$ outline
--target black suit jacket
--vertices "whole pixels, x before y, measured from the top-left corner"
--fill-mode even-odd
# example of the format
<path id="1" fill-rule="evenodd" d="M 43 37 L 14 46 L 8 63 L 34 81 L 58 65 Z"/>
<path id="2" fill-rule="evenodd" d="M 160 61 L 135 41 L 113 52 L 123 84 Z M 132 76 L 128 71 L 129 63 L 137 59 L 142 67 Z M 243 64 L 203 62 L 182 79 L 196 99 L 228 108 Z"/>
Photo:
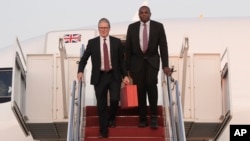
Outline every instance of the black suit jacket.
<path id="1" fill-rule="evenodd" d="M 162 67 L 168 67 L 168 50 L 167 41 L 163 25 L 161 23 L 154 21 L 150 20 L 150 30 L 149 35 L 148 48 L 145 54 L 142 51 L 140 47 L 139 30 L 140 32 L 140 21 L 130 24 L 127 31 L 126 46 L 126 53 L 127 67 L 129 71 L 133 72 L 137 72 L 141 71 L 144 59 L 148 59 L 147 60 L 154 68 L 159 70 L 160 61 L 160 57 L 161 57 L 162 63 Z M 160 55 L 158 50 L 158 49 L 160 50 Z"/>
<path id="2" fill-rule="evenodd" d="M 99 36 L 95 38 L 89 40 L 85 51 L 79 63 L 78 72 L 83 72 L 84 69 L 87 63 L 88 58 L 91 57 L 92 64 L 91 83 L 91 84 L 96 85 L 99 81 L 100 74 L 101 70 L 101 57 L 100 42 L 100 38 Z M 121 81 L 123 77 L 127 75 L 124 58 L 124 50 L 121 43 L 121 40 L 117 38 L 110 36 L 109 35 L 110 41 L 110 48 L 111 62 L 113 74 L 115 79 L 117 79 L 117 81 Z"/>

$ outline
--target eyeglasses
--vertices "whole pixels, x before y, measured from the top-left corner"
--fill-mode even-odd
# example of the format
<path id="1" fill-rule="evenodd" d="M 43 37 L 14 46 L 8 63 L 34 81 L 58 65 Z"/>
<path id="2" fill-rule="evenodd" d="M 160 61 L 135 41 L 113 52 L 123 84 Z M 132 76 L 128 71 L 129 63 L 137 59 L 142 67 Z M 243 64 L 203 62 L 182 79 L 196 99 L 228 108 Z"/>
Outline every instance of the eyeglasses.
<path id="1" fill-rule="evenodd" d="M 100 31 L 101 30 L 108 30 L 110 28 L 108 27 L 98 27 Z"/>

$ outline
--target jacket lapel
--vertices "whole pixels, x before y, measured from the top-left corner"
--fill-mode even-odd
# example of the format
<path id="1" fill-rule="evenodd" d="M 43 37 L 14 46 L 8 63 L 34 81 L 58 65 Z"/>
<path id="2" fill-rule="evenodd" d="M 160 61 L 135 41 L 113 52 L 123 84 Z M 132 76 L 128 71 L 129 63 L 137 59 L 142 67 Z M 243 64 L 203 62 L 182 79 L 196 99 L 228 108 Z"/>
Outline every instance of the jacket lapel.
<path id="1" fill-rule="evenodd" d="M 113 43 L 115 43 L 111 40 L 113 40 L 109 35 L 110 48 L 110 58 L 111 60 L 109 61 L 112 61 L 113 53 L 113 45 L 114 47 Z"/>
<path id="2" fill-rule="evenodd" d="M 141 25 L 140 21 L 138 22 L 137 22 L 134 29 L 135 41 L 137 41 L 136 45 L 137 43 L 136 47 L 139 47 L 137 48 L 139 52 L 143 53 L 141 49 L 140 42 L 140 25 Z"/>
<path id="3" fill-rule="evenodd" d="M 153 24 L 150 20 L 150 28 L 148 40 L 148 50 L 150 47 L 150 41 L 152 41 L 152 39 L 150 38 L 154 37 L 152 35 L 154 31 L 153 28 L 154 30 Z"/>
<path id="4" fill-rule="evenodd" d="M 99 56 L 98 56 L 100 60 L 101 58 L 101 51 L 100 46 L 101 48 L 100 41 L 100 36 L 94 40 L 96 40 L 97 41 L 93 42 L 97 44 L 93 47 L 96 47 L 96 51 L 98 52 Z"/>

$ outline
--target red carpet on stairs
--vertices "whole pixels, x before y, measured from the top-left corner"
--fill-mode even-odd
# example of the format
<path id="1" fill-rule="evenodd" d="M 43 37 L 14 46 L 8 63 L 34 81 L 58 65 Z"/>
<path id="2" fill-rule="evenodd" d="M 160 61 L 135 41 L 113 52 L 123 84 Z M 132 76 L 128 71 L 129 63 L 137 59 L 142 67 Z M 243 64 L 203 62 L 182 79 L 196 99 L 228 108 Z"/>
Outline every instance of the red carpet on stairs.
<path id="1" fill-rule="evenodd" d="M 165 128 L 164 121 L 165 117 L 163 115 L 163 107 L 159 106 L 158 109 L 159 117 L 158 115 L 158 120 L 159 128 L 157 129 L 151 129 L 150 127 L 144 128 L 138 128 L 139 120 L 137 112 L 137 108 L 121 109 L 118 110 L 118 113 L 116 119 L 116 127 L 114 128 L 109 128 L 109 137 L 104 139 L 102 139 L 98 138 L 99 134 L 98 119 L 96 106 L 86 106 L 86 115 L 82 118 L 86 118 L 85 129 L 83 127 L 83 141 L 98 141 L 102 140 L 107 141 L 165 141 L 168 137 L 169 136 L 164 134 L 167 133 Z M 148 121 L 150 121 L 150 117 L 148 115 Z"/>

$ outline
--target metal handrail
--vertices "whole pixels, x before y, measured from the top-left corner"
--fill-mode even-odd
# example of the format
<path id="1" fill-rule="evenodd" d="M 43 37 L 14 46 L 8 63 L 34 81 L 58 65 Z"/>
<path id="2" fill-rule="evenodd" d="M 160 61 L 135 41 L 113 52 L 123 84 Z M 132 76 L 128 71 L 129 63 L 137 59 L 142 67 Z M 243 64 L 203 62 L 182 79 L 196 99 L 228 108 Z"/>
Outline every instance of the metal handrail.
<path id="1" fill-rule="evenodd" d="M 82 101 L 84 101 L 84 99 L 82 99 L 82 93 L 83 89 L 82 84 L 84 83 L 80 80 L 79 82 L 78 80 L 78 93 L 77 98 L 75 98 L 76 82 L 74 79 L 72 87 L 72 92 L 70 106 L 68 129 L 67 137 L 67 141 L 79 141 L 81 137 L 81 133 L 82 115 Z M 75 109 L 76 111 L 76 117 L 75 114 Z M 77 106 L 77 108 L 74 107 Z"/>
<path id="2" fill-rule="evenodd" d="M 169 113 L 171 125 L 171 128 L 173 141 L 177 141 L 176 125 L 175 124 L 174 109 L 174 104 L 172 96 L 172 92 L 170 87 L 171 83 L 171 79 L 170 76 L 167 76 L 167 87 L 168 91 L 169 103 L 169 109 L 170 113 Z"/>
<path id="3" fill-rule="evenodd" d="M 178 81 L 173 79 L 171 76 L 167 76 L 167 78 L 164 74 L 163 82 L 168 82 L 163 84 L 165 84 L 165 86 L 163 86 L 163 97 L 164 107 L 168 107 L 168 112 L 166 109 L 165 114 L 169 116 L 169 120 L 167 117 L 165 122 L 167 123 L 171 122 L 168 125 L 170 129 L 169 131 L 170 139 L 172 141 L 186 141 L 185 132 L 184 122 L 183 117 L 182 106 L 181 101 L 179 88 Z M 173 83 L 176 90 L 176 103 L 174 102 L 172 94 L 173 89 L 171 89 L 171 83 Z M 167 90 L 167 98 L 165 95 Z M 176 112 L 174 111 L 177 110 Z"/>
<path id="4" fill-rule="evenodd" d="M 81 125 L 81 121 L 82 109 L 81 110 L 82 104 L 82 86 L 83 82 L 84 81 L 80 80 L 78 82 L 78 92 L 77 107 L 78 105 L 77 110 L 76 122 L 75 137 L 76 141 L 79 141 L 80 140 L 81 132 L 80 134 L 81 128 L 80 129 Z"/>
<path id="5" fill-rule="evenodd" d="M 74 110 L 75 98 L 76 82 L 74 79 L 72 86 L 71 97 L 69 111 L 69 117 L 68 115 L 69 119 L 68 125 L 67 136 L 67 141 L 73 141 L 73 137 L 74 121 Z"/>
<path id="6" fill-rule="evenodd" d="M 186 141 L 185 130 L 183 117 L 183 113 L 182 106 L 181 97 L 179 89 L 179 85 L 177 80 L 175 80 L 176 92 L 177 110 L 177 114 L 179 114 L 175 117 L 177 118 L 178 136 L 179 141 Z"/>
<path id="7" fill-rule="evenodd" d="M 167 125 L 169 129 L 171 128 L 169 123 L 169 118 L 167 116 L 169 115 L 169 111 L 167 107 L 168 107 L 169 103 L 167 102 L 169 102 L 168 98 L 169 100 L 167 93 L 167 88 L 168 90 L 167 86 L 166 82 L 167 84 L 167 82 L 165 78 L 165 75 L 162 71 L 162 91 L 163 103 L 164 111 L 163 113 L 165 117 L 165 122 L 164 120 L 166 127 Z M 171 130 L 165 130 L 165 135 L 169 135 L 170 137 L 171 133 Z M 170 132 L 167 132 L 168 131 Z"/>
<path id="8" fill-rule="evenodd" d="M 84 95 L 85 87 L 85 83 L 84 79 L 78 81 L 78 94 L 76 99 L 74 99 L 78 101 L 74 103 L 76 104 L 75 105 L 77 106 L 76 113 L 77 111 L 76 115 L 75 120 L 74 118 L 75 124 L 74 128 L 70 129 L 74 132 L 71 133 L 74 134 L 73 140 L 71 141 L 80 141 L 84 136 L 82 134 L 82 129 L 83 125 L 82 127 L 83 121 L 85 119 L 81 118 L 83 117 L 83 108 L 81 107 L 85 107 L 85 93 Z M 84 50 L 84 45 L 83 43 L 80 51 L 80 58 L 81 58 L 83 54 L 85 49 Z M 84 88 L 83 86 L 84 84 Z"/>
<path id="9" fill-rule="evenodd" d="M 162 85 L 163 95 L 162 93 L 163 98 L 164 114 L 166 118 L 165 119 L 165 125 L 169 127 L 165 127 L 170 129 L 168 130 L 164 130 L 167 132 L 164 134 L 169 135 L 170 141 L 174 141 L 178 140 L 176 138 L 176 128 L 172 126 L 176 125 L 174 123 L 174 121 L 173 106 L 170 105 L 173 105 L 173 100 L 171 95 L 170 82 L 167 78 L 165 74 L 162 71 Z M 167 137 L 166 140 L 168 140 Z"/>

